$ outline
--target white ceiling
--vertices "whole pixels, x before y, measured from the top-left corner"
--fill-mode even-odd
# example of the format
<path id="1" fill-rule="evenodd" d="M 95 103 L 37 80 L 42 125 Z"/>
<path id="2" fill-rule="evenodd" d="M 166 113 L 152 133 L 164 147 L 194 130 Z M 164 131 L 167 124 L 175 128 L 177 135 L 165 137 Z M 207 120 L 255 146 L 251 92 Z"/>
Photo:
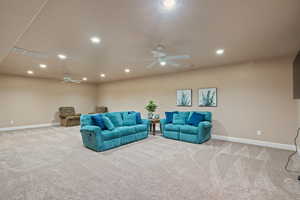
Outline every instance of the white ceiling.
<path id="1" fill-rule="evenodd" d="M 24 1 L 14 0 L 0 0 L 0 73 L 8 74 L 25 75 L 28 69 L 35 71 L 34 77 L 40 77 L 62 79 L 64 73 L 70 73 L 75 80 L 86 76 L 90 82 L 109 81 L 177 71 L 200 67 L 207 67 L 265 58 L 295 54 L 300 48 L 300 0 L 228 0 L 224 1 L 216 0 L 180 0 L 177 8 L 173 10 L 162 9 L 161 0 L 48 0 L 28 0 Z M 190 54 L 192 59 L 180 63 L 193 66 L 180 68 L 168 67 L 157 67 L 149 70 L 145 66 L 150 63 L 151 51 L 159 43 L 163 43 L 171 54 Z M 35 58 L 12 53 L 11 48 L 15 46 L 46 53 L 49 58 Z M 91 36 L 99 36 L 102 40 L 101 44 L 95 45 L 90 42 Z M 216 48 L 225 48 L 225 53 L 222 57 L 214 55 Z M 59 52 L 68 55 L 67 61 L 61 61 L 56 56 Z M 41 63 L 48 64 L 47 69 L 41 69 L 37 66 Z M 99 74 L 104 72 L 107 76 L 105 80 L 101 80 Z M 123 73 L 125 68 L 129 68 L 133 71 L 128 74 Z"/>

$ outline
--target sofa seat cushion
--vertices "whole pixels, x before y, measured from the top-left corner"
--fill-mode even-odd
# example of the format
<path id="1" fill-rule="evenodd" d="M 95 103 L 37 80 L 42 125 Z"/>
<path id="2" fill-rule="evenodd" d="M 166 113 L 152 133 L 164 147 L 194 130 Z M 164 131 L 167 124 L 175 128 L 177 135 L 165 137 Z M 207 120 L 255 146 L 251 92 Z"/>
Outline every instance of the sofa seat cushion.
<path id="1" fill-rule="evenodd" d="M 197 135 L 199 132 L 199 128 L 191 125 L 185 125 L 181 127 L 181 131 L 182 133 L 191 134 Z"/>
<path id="2" fill-rule="evenodd" d="M 147 127 L 148 129 L 147 124 L 140 124 L 135 126 L 134 126 L 136 130 L 136 132 L 142 132 L 147 131 Z"/>
<path id="3" fill-rule="evenodd" d="M 170 131 L 178 131 L 179 132 L 180 131 L 180 127 L 183 127 L 180 125 L 169 124 L 165 125 L 165 130 Z"/>
<path id="4" fill-rule="evenodd" d="M 122 127 L 119 127 L 115 129 L 120 132 L 120 136 L 125 136 L 133 134 L 137 133 L 136 132 L 135 126 L 126 126 Z"/>
<path id="5" fill-rule="evenodd" d="M 116 129 L 115 129 L 111 131 L 109 130 L 107 130 L 101 131 L 101 135 L 102 135 L 104 140 L 111 140 L 117 138 L 121 137 L 120 136 L 120 131 L 119 131 Z"/>

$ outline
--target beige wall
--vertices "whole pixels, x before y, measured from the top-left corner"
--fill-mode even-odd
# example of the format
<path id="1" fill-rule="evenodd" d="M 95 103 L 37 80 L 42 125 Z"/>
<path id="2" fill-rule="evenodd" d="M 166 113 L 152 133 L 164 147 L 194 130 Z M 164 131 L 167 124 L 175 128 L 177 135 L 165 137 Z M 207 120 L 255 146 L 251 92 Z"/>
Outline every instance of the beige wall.
<path id="1" fill-rule="evenodd" d="M 207 110 L 213 112 L 214 126 L 213 134 L 224 135 L 234 137 L 254 139 L 279 143 L 292 144 L 292 140 L 295 134 L 295 130 L 299 120 L 300 112 L 300 105 L 293 99 L 292 88 L 292 58 L 282 58 L 270 60 L 236 65 L 202 69 L 198 70 L 181 73 L 164 75 L 153 77 L 108 83 L 102 84 L 98 86 L 98 104 L 108 106 L 110 111 L 132 110 L 141 111 L 146 117 L 145 104 L 150 100 L 154 100 L 159 106 L 158 113 L 163 116 L 164 111 L 179 110 Z M 218 108 L 201 108 L 197 106 L 198 94 L 197 88 L 218 87 Z M 193 88 L 193 107 L 184 108 L 175 106 L 176 100 L 176 90 L 182 88 Z M 260 130 L 264 133 L 259 137 L 256 130 Z"/>
<path id="2" fill-rule="evenodd" d="M 297 112 L 298 116 L 297 114 L 298 118 L 297 120 L 298 124 L 297 122 L 299 129 L 300 127 L 300 100 L 298 100 L 300 99 L 296 100 L 297 104 Z"/>
<path id="3" fill-rule="evenodd" d="M 95 92 L 96 92 L 97 85 L 83 84 L 64 84 L 59 81 L 52 80 L 9 76 L 0 75 L 0 127 L 20 126 L 50 123 L 54 123 L 59 121 L 57 112 L 59 106 L 75 106 L 77 112 L 85 113 L 94 111 L 97 97 Z M 10 124 L 11 120 L 13 120 L 15 124 Z"/>

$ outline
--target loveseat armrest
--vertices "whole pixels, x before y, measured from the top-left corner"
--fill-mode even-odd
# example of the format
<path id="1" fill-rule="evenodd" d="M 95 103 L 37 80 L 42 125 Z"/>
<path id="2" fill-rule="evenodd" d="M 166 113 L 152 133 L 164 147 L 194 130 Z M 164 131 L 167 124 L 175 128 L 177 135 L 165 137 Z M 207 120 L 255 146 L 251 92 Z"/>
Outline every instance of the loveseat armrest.
<path id="1" fill-rule="evenodd" d="M 209 139 L 211 137 L 211 133 L 212 123 L 208 121 L 204 121 L 200 122 L 198 126 L 199 128 L 199 138 L 201 138 L 201 140 L 205 140 L 205 141 Z"/>
<path id="2" fill-rule="evenodd" d="M 208 121 L 203 121 L 199 123 L 198 127 L 201 128 L 211 128 L 212 127 L 212 123 Z"/>

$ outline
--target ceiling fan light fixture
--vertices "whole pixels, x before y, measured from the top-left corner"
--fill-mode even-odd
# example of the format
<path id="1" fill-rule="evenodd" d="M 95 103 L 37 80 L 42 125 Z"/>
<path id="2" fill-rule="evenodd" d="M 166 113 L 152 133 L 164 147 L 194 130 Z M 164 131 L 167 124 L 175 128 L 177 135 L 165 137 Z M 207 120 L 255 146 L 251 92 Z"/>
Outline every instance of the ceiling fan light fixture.
<path id="1" fill-rule="evenodd" d="M 83 77 L 82 79 L 83 81 L 87 81 L 88 80 L 87 77 Z"/>
<path id="2" fill-rule="evenodd" d="M 129 73 L 130 72 L 130 68 L 129 70 L 128 68 L 124 70 L 126 72 L 124 73 Z"/>

